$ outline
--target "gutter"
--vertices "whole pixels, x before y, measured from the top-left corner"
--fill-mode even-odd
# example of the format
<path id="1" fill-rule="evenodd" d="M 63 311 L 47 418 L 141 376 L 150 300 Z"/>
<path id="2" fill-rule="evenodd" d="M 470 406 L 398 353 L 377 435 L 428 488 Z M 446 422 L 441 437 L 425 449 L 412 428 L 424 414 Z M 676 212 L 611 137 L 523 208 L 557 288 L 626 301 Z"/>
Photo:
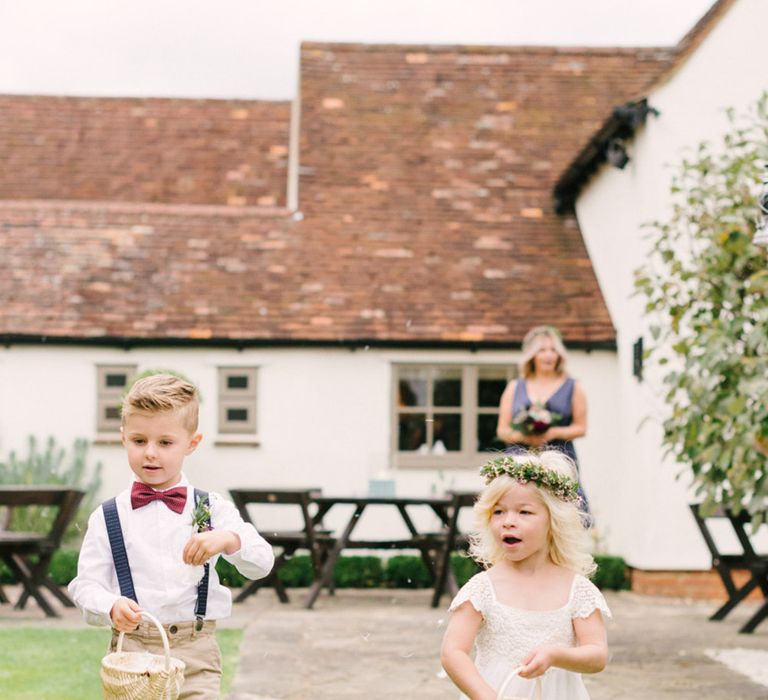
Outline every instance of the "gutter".
<path id="1" fill-rule="evenodd" d="M 421 340 L 363 338 L 347 339 L 311 339 L 307 338 L 289 339 L 259 338 L 240 339 L 236 338 L 211 338 L 203 339 L 178 337 L 156 338 L 112 336 L 87 337 L 0 333 L 0 344 L 8 348 L 15 345 L 37 345 L 93 347 L 110 347 L 128 351 L 138 348 L 165 348 L 169 347 L 188 348 L 220 348 L 241 351 L 258 348 L 340 348 L 352 351 L 376 348 L 441 350 L 446 349 L 468 350 L 474 352 L 485 350 L 517 350 L 521 348 L 521 341 L 485 341 Z M 616 340 L 590 340 L 570 341 L 566 339 L 566 345 L 569 350 L 595 351 L 600 350 L 617 351 Z"/>

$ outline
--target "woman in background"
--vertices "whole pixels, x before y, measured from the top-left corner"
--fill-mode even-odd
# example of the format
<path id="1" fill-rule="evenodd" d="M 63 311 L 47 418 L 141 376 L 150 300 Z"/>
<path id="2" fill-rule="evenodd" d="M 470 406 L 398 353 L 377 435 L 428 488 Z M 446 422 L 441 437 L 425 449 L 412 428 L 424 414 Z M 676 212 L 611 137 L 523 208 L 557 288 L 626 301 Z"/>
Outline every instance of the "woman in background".
<path id="1" fill-rule="evenodd" d="M 575 448 L 572 441 L 587 434 L 587 405 L 586 396 L 581 384 L 567 374 L 567 353 L 558 330 L 552 326 L 537 326 L 529 331 L 524 338 L 520 363 L 520 377 L 508 384 L 500 399 L 497 435 L 507 446 L 506 452 L 511 453 L 526 451 L 531 448 L 560 450 L 578 465 Z M 583 511 L 588 512 L 588 502 L 581 488 L 579 492 L 583 503 Z"/>

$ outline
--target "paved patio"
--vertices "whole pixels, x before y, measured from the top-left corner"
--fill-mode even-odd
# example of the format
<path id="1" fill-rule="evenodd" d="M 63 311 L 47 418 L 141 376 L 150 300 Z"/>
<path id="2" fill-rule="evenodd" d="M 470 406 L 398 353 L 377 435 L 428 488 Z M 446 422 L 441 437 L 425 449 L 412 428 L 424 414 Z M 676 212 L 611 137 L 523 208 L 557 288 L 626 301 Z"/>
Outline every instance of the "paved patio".
<path id="1" fill-rule="evenodd" d="M 304 591 L 292 591 L 290 605 L 281 605 L 271 590 L 264 590 L 234 608 L 234 615 L 221 626 L 246 628 L 240 665 L 228 700 L 284 700 L 416 698 L 430 700 L 457 698 L 458 694 L 439 666 L 438 652 L 448 612 L 429 608 L 429 591 L 341 589 L 332 597 L 323 593 L 312 612 L 300 608 Z M 715 604 L 662 599 L 625 592 L 607 594 L 615 619 L 608 626 L 612 660 L 604 673 L 585 677 L 592 700 L 755 700 L 768 698 L 768 623 L 764 623 L 753 635 L 738 635 L 738 628 L 755 608 L 755 604 L 743 604 L 726 620 L 717 624 L 706 620 Z M 47 620 L 33 604 L 26 611 L 15 611 L 8 605 L 0 605 L 0 626 L 78 627 L 83 624 L 78 612 L 66 611 L 61 619 Z"/>
<path id="2" fill-rule="evenodd" d="M 438 652 L 448 613 L 428 607 L 429 591 L 383 591 L 339 590 L 334 598 L 323 594 L 312 612 L 300 608 L 300 595 L 294 594 L 290 605 L 279 606 L 272 591 L 264 590 L 238 608 L 237 616 L 249 618 L 240 667 L 228 700 L 302 700 L 358 698 L 417 698 L 428 700 L 457 698 L 458 694 L 439 666 Z M 745 605 L 727 620 L 716 624 L 706 619 L 715 605 L 655 598 L 623 592 L 606 595 L 615 617 L 609 628 L 611 660 L 606 672 L 585 678 L 592 700 L 765 700 L 768 696 L 768 623 L 751 636 L 736 632 L 755 605 Z M 727 654 L 730 662 L 753 674 L 753 679 L 712 658 L 718 652 Z"/>

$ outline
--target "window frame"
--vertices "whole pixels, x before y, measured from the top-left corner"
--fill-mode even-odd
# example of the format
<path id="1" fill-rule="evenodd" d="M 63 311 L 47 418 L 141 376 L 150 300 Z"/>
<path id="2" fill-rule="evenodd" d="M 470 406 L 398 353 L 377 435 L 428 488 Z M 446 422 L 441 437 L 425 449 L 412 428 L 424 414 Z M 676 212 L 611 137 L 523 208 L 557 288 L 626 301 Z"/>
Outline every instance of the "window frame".
<path id="1" fill-rule="evenodd" d="M 217 432 L 222 440 L 255 439 L 258 434 L 258 414 L 257 410 L 258 392 L 258 366 L 218 366 L 217 371 Z M 227 378 L 238 375 L 248 375 L 248 389 L 231 389 L 226 386 Z M 245 421 L 229 421 L 226 416 L 227 410 L 242 408 L 248 410 L 249 418 Z"/>
<path id="2" fill-rule="evenodd" d="M 120 411 L 124 394 L 132 379 L 136 376 L 138 369 L 138 364 L 96 364 L 97 397 L 96 408 L 96 434 L 113 437 L 120 434 L 121 421 L 120 416 Z M 119 373 L 125 374 L 125 383 L 119 388 L 108 387 L 106 383 L 107 375 Z M 118 407 L 118 418 L 108 418 L 105 413 L 109 408 L 113 408 Z"/>
<path id="3" fill-rule="evenodd" d="M 400 468 L 457 468 L 476 467 L 490 453 L 478 451 L 473 445 L 477 445 L 477 422 L 480 415 L 498 415 L 498 405 L 491 407 L 478 405 L 478 382 L 482 370 L 489 369 L 498 370 L 506 380 L 505 386 L 519 376 L 517 364 L 493 362 L 480 363 L 450 362 L 392 362 L 391 383 L 391 420 L 390 453 L 393 466 Z M 399 450 L 399 417 L 405 413 L 426 414 L 427 422 L 432 414 L 441 413 L 459 413 L 461 417 L 461 448 L 457 451 L 449 451 L 439 454 Z M 435 370 L 459 370 L 461 374 L 461 406 L 456 409 L 452 407 L 434 406 L 432 384 Z M 399 407 L 398 403 L 399 395 L 399 383 L 402 370 L 426 370 L 428 378 L 426 406 Z M 432 427 L 428 424 L 425 440 L 426 444 L 432 444 Z"/>

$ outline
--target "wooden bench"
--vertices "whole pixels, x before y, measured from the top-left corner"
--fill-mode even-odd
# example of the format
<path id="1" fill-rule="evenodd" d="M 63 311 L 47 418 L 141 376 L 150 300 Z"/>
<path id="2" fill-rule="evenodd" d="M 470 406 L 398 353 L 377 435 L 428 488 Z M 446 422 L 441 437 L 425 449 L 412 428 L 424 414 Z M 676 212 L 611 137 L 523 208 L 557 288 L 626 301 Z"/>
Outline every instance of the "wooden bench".
<path id="1" fill-rule="evenodd" d="M 272 570 L 266 578 L 250 582 L 233 601 L 237 603 L 242 602 L 265 586 L 272 586 L 281 602 L 288 603 L 289 599 L 284 585 L 279 576 L 279 572 L 289 558 L 298 550 L 307 550 L 310 554 L 313 570 L 313 578 L 317 576 L 329 548 L 333 546 L 334 541 L 328 532 L 322 528 L 321 518 L 313 517 L 311 511 L 312 499 L 320 493 L 320 489 L 235 489 L 230 491 L 231 498 L 245 521 L 254 524 L 262 535 L 272 546 L 281 548 Z M 248 505 L 260 505 L 289 506 L 298 511 L 299 525 L 296 529 L 273 529 L 259 518 L 254 521 Z"/>
<path id="2" fill-rule="evenodd" d="M 43 588 L 47 590 L 65 606 L 74 608 L 74 603 L 47 574 L 53 554 L 58 550 L 63 536 L 75 514 L 84 495 L 84 491 L 58 486 L 34 486 L 11 485 L 0 487 L 0 508 L 5 510 L 0 529 L 0 557 L 16 576 L 23 589 L 21 595 L 15 605 L 15 609 L 23 609 L 31 596 L 48 617 L 59 617 L 43 595 Z M 32 506 L 52 507 L 58 509 L 47 533 L 11 531 L 14 510 Z M 0 602 L 9 602 L 4 593 L 0 593 Z"/>
<path id="3" fill-rule="evenodd" d="M 452 597 L 458 592 L 457 587 L 450 564 L 451 554 L 455 551 L 468 551 L 469 541 L 467 534 L 462 532 L 459 527 L 459 519 L 464 508 L 472 508 L 477 498 L 477 492 L 463 492 L 455 491 L 449 493 L 451 504 L 449 508 L 450 518 L 444 536 L 444 543 L 440 560 L 437 562 L 435 584 L 432 601 L 432 607 L 439 607 L 441 596 L 447 591 Z"/>
<path id="4" fill-rule="evenodd" d="M 743 511 L 737 515 L 729 510 L 719 510 L 710 515 L 702 516 L 700 504 L 691 504 L 690 508 L 696 522 L 712 558 L 712 565 L 719 575 L 726 590 L 728 599 L 709 619 L 716 621 L 722 620 L 755 589 L 759 588 L 766 600 L 739 631 L 743 633 L 751 633 L 768 615 L 768 552 L 757 552 L 750 539 L 757 533 L 747 534 L 746 529 L 751 521 L 751 516 Z M 742 551 L 734 553 L 722 553 L 707 521 L 711 519 L 719 519 L 729 522 Z M 737 586 L 732 575 L 735 570 L 747 570 L 751 576 L 743 586 Z"/>

